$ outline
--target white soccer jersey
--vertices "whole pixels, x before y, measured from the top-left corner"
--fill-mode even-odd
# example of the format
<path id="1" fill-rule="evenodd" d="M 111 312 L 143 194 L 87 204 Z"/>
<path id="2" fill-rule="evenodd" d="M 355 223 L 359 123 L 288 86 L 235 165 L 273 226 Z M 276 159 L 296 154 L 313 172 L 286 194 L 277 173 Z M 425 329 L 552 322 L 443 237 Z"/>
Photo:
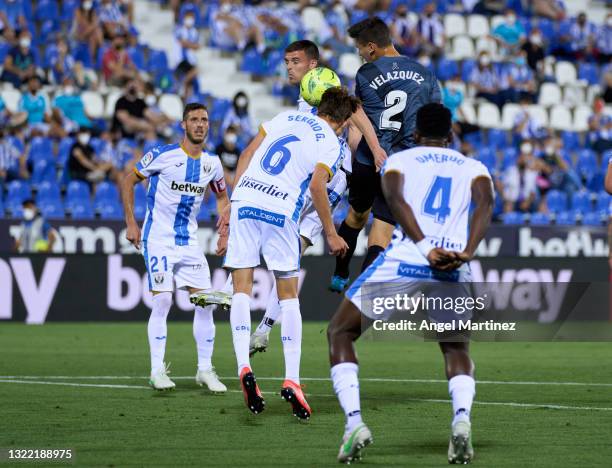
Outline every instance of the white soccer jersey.
<path id="1" fill-rule="evenodd" d="M 417 221 L 426 238 L 430 240 L 432 247 L 441 247 L 448 250 L 461 251 L 466 247 L 468 235 L 468 221 L 471 198 L 471 187 L 473 180 L 479 177 L 491 178 L 487 169 L 481 162 L 467 157 L 452 149 L 437 147 L 417 147 L 396 153 L 389 157 L 384 167 L 383 172 L 398 171 L 404 175 L 403 196 L 413 211 Z M 424 264 L 428 263 L 416 246 L 407 235 L 394 240 L 393 247 L 387 252 L 387 256 Z"/>
<path id="2" fill-rule="evenodd" d="M 145 154 L 135 167 L 135 171 L 141 178 L 150 178 L 147 196 L 147 211 L 143 227 L 142 241 L 159 244 L 183 246 L 187 245 L 197 245 L 196 231 L 198 226 L 196 220 L 206 189 L 209 185 L 214 192 L 221 192 L 225 190 L 222 165 L 218 157 L 204 152 L 197 158 L 191 156 L 178 144 L 157 147 Z"/>
<path id="3" fill-rule="evenodd" d="M 260 146 L 254 155 L 248 167 L 236 185 L 232 195 L 232 201 L 247 201 L 271 211 L 287 216 L 295 222 L 298 222 L 304 203 L 304 197 L 316 165 L 321 164 L 328 168 L 330 176 L 334 175 L 343 156 L 343 151 L 337 136 L 325 121 L 314 115 L 295 111 L 287 111 L 280 114 L 270 121 L 261 125 L 266 135 Z"/>

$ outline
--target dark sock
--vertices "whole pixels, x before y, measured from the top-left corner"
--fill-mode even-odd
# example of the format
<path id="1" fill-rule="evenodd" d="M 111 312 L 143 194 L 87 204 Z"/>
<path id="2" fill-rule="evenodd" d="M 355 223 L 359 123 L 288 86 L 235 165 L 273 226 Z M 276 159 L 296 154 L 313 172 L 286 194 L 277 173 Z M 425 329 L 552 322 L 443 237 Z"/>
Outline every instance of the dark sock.
<path id="1" fill-rule="evenodd" d="M 336 265 L 334 273 L 335 276 L 339 276 L 343 278 L 349 278 L 349 265 L 355 250 L 359 233 L 360 233 L 361 229 L 356 229 L 349 226 L 343 221 L 338 231 L 338 235 L 342 237 L 346 242 L 348 246 L 348 250 L 344 257 L 336 256 Z"/>
<path id="2" fill-rule="evenodd" d="M 361 271 L 363 272 L 378 256 L 379 254 L 385 250 L 382 246 L 377 245 L 373 245 L 368 248 L 366 256 L 363 263 Z"/>

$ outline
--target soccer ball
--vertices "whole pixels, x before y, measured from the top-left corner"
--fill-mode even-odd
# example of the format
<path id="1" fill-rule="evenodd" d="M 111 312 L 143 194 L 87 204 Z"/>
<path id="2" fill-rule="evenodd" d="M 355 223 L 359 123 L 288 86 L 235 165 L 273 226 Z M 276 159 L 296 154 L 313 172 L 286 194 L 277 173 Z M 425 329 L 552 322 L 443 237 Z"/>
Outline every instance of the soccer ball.
<path id="1" fill-rule="evenodd" d="M 306 102 L 315 107 L 319 105 L 323 94 L 328 89 L 332 87 L 338 87 L 342 85 L 337 74 L 331 69 L 323 67 L 317 67 L 307 72 L 302 79 L 300 85 L 300 93 Z"/>

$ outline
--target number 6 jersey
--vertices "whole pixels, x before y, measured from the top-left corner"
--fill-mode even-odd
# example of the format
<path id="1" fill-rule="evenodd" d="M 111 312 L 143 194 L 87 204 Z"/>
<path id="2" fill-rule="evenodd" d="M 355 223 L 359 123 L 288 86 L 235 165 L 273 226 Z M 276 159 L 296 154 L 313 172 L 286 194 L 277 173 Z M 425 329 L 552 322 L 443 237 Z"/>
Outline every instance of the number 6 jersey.
<path id="1" fill-rule="evenodd" d="M 236 185 L 232 194 L 232 201 L 246 201 L 275 212 L 280 213 L 297 222 L 303 207 L 305 194 L 307 190 L 316 165 L 321 164 L 329 171 L 331 179 L 337 170 L 345 150 L 345 145 L 340 145 L 338 138 L 327 122 L 312 114 L 294 111 L 285 111 L 270 121 L 262 124 L 260 131 L 265 132 L 265 137 L 249 163 L 248 167 Z"/>

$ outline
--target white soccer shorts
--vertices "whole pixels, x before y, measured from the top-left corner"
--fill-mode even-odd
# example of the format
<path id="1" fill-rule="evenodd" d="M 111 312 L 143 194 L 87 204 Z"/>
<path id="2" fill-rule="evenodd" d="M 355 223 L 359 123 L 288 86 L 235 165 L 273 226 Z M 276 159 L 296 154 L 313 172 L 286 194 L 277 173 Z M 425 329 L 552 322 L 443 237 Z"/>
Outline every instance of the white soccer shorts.
<path id="1" fill-rule="evenodd" d="M 177 289 L 184 289 L 188 287 L 205 290 L 212 288 L 209 266 L 202 249 L 199 245 L 189 245 L 183 246 L 156 244 L 149 242 L 143 242 L 143 254 L 148 276 L 150 290 L 160 292 L 173 292 L 175 281 Z"/>
<path id="2" fill-rule="evenodd" d="M 231 269 L 254 268 L 260 264 L 260 256 L 263 256 L 268 269 L 283 277 L 297 276 L 300 266 L 300 241 L 297 223 L 285 215 L 272 212 L 249 202 L 235 201 L 231 203 L 230 230 L 227 252 L 224 262 L 224 267 Z"/>

